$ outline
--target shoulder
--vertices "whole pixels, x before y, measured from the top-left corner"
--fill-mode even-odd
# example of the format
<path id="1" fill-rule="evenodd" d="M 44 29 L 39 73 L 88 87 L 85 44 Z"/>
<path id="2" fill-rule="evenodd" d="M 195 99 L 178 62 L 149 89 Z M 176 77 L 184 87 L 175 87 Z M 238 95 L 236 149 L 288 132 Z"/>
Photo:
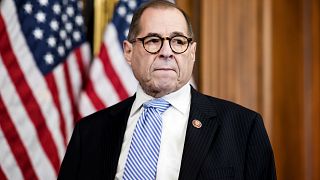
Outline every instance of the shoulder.
<path id="1" fill-rule="evenodd" d="M 258 113 L 248 108 L 236 103 L 226 100 L 214 97 L 207 96 L 216 107 L 217 111 L 220 115 L 239 116 L 240 116 L 246 119 L 248 118 L 250 119 L 260 115 Z"/>
<path id="2" fill-rule="evenodd" d="M 192 92 L 192 98 L 195 98 L 191 101 L 196 105 L 190 105 L 193 106 L 194 111 L 199 111 L 208 116 L 209 118 L 208 114 L 211 115 L 210 120 L 215 121 L 219 127 L 220 137 L 223 137 L 225 141 L 232 142 L 236 144 L 247 144 L 247 142 L 252 136 L 256 137 L 259 136 L 267 146 L 268 142 L 268 137 L 265 129 L 263 120 L 260 114 L 254 111 L 233 102 L 202 94 L 196 91 Z"/>
<path id="3" fill-rule="evenodd" d="M 220 114 L 230 113 L 234 114 L 233 113 L 237 114 L 240 113 L 252 115 L 257 115 L 258 113 L 254 111 L 239 104 L 223 99 L 203 94 L 192 88 L 191 92 L 192 96 L 192 103 L 198 104 L 198 105 L 207 107 L 208 108 L 211 110 L 213 110 Z"/>
<path id="4" fill-rule="evenodd" d="M 192 88 L 191 92 L 192 96 L 191 105 L 195 109 L 200 109 L 198 110 L 209 114 L 211 114 L 217 117 L 218 118 L 216 118 L 219 124 L 232 124 L 236 126 L 241 125 L 250 126 L 257 121 L 262 121 L 261 115 L 258 113 L 250 109 L 236 103 L 226 100 L 206 95 L 201 93 L 197 91 Z"/>
<path id="5" fill-rule="evenodd" d="M 107 108 L 98 111 L 81 119 L 77 124 L 77 126 L 89 128 L 89 127 L 93 128 L 97 128 L 102 126 L 106 123 L 111 124 L 118 119 L 119 116 L 125 116 L 125 115 L 130 113 L 131 107 L 136 96 L 132 96 L 127 99 Z"/>

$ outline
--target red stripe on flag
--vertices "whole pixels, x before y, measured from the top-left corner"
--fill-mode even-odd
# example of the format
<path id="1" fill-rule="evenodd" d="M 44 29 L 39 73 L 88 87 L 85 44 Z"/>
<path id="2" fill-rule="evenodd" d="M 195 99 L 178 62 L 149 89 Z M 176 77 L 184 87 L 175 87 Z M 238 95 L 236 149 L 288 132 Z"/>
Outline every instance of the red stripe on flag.
<path id="1" fill-rule="evenodd" d="M 102 44 L 100 50 L 99 56 L 103 64 L 106 75 L 110 80 L 120 99 L 121 100 L 123 100 L 129 97 L 128 93 L 125 88 L 117 74 L 113 68 L 112 64 L 111 64 L 109 55 L 106 48 L 105 44 Z"/>
<path id="2" fill-rule="evenodd" d="M 8 112 L 4 104 L 1 95 L 0 97 L 0 110 L 1 114 L 0 123 L 1 128 L 6 139 L 14 156 L 16 161 L 20 168 L 25 179 L 38 179 L 38 178 L 32 166 L 31 161 L 28 155 L 25 147 L 17 131 L 15 126 L 12 121 Z M 0 179 L 6 179 L 1 177 L 5 175 L 3 173 L 1 169 L 0 171 Z"/>
<path id="3" fill-rule="evenodd" d="M 87 73 L 86 69 L 84 67 L 82 55 L 80 50 L 79 48 L 76 52 L 75 50 L 76 57 L 80 72 L 81 72 L 81 78 L 83 83 L 83 87 L 85 87 L 85 90 L 89 98 L 93 103 L 92 103 L 94 106 L 96 111 L 97 111 L 106 107 L 106 106 L 101 99 L 100 99 L 95 90 L 92 83 L 92 80 L 90 79 L 89 78 L 86 73 Z"/>
<path id="4" fill-rule="evenodd" d="M 88 96 L 93 103 L 92 103 L 97 111 L 102 109 L 106 107 L 106 106 L 98 96 L 93 86 L 93 84 L 91 80 L 92 79 L 88 79 L 86 86 L 86 89 L 85 90 Z"/>
<path id="5" fill-rule="evenodd" d="M 88 77 L 87 74 L 87 72 L 85 68 L 83 67 L 85 67 L 83 62 L 84 62 L 82 57 L 81 48 L 77 48 L 75 51 L 76 58 L 79 68 L 81 76 L 82 82 L 86 82 Z"/>
<path id="6" fill-rule="evenodd" d="M 36 129 L 38 137 L 44 150 L 45 151 L 55 170 L 56 174 L 58 174 L 60 164 L 60 160 L 58 155 L 58 151 L 53 139 L 47 126 L 43 115 L 30 87 L 29 86 L 19 65 L 10 43 L 9 39 L 2 16 L 0 16 L 0 53 L 4 60 L 4 64 L 14 85 L 23 104 L 26 108 L 26 110 Z"/>
<path id="7" fill-rule="evenodd" d="M 93 86 L 91 79 L 89 79 L 86 73 L 86 69 L 84 68 L 83 59 L 81 53 L 82 52 L 78 49 L 75 54 L 76 54 L 77 63 L 78 63 L 81 74 L 82 82 L 86 82 L 84 84 L 85 90 L 88 96 L 93 103 L 92 103 L 97 111 L 106 107 L 106 106 L 103 102 L 99 97 L 96 92 Z"/>
<path id="8" fill-rule="evenodd" d="M 69 70 L 69 66 L 67 62 L 65 62 L 63 66 L 64 66 L 63 70 L 64 70 L 65 77 L 68 96 L 70 99 L 71 106 L 73 115 L 74 123 L 75 124 L 80 118 L 80 116 L 77 105 L 76 106 L 75 95 L 74 96 L 73 91 L 71 81 L 70 75 L 71 75 Z"/>
<path id="9" fill-rule="evenodd" d="M 8 179 L 4 173 L 3 169 L 2 169 L 0 165 L 0 180 L 7 180 Z"/>
<path id="10" fill-rule="evenodd" d="M 51 96 L 52 96 L 56 107 L 57 107 L 59 115 L 60 129 L 62 135 L 64 140 L 64 144 L 66 147 L 67 143 L 67 140 L 65 119 L 62 112 L 61 103 L 59 99 L 59 92 L 57 86 L 56 81 L 53 74 L 52 73 L 48 73 L 45 77 L 45 79 L 47 83 L 48 87 L 51 92 Z"/>

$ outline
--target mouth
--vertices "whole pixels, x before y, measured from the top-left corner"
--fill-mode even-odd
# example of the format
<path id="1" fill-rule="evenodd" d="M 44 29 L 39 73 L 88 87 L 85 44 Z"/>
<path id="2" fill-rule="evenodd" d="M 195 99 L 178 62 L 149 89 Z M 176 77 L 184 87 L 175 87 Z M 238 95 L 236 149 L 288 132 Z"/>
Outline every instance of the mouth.
<path id="1" fill-rule="evenodd" d="M 154 69 L 154 71 L 176 71 L 174 69 L 170 68 L 158 68 Z"/>

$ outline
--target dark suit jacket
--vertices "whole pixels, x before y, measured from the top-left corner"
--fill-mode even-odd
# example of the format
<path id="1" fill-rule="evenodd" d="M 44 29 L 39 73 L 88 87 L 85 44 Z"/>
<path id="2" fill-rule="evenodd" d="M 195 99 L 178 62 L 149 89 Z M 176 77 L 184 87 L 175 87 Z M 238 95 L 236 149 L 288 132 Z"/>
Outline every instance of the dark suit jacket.
<path id="1" fill-rule="evenodd" d="M 233 103 L 201 94 L 192 88 L 191 93 L 191 106 L 179 178 L 188 180 L 201 179 L 238 179 L 249 180 L 276 179 L 274 160 L 272 149 L 260 115 L 252 111 Z M 133 96 L 124 101 L 86 117 L 77 124 L 75 128 L 60 170 L 58 179 L 70 180 L 75 179 L 94 179 L 113 180 L 116 172 L 117 166 L 127 122 L 135 96 Z M 202 128 L 195 128 L 192 124 L 193 119 L 199 119 L 202 123 Z"/>

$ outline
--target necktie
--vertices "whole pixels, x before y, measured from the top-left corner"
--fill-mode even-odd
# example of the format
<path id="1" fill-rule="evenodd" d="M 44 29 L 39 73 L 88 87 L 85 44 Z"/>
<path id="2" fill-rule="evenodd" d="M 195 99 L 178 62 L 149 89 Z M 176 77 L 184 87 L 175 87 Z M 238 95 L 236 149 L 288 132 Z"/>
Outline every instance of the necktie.
<path id="1" fill-rule="evenodd" d="M 137 124 L 134 131 L 128 155 L 125 166 L 124 171 L 123 180 L 155 180 L 156 176 L 157 165 L 160 147 L 161 139 L 162 125 L 162 121 L 161 114 L 169 108 L 170 104 L 166 101 L 160 98 L 158 98 L 147 102 L 143 104 L 144 109 L 141 115 L 138 120 Z"/>

